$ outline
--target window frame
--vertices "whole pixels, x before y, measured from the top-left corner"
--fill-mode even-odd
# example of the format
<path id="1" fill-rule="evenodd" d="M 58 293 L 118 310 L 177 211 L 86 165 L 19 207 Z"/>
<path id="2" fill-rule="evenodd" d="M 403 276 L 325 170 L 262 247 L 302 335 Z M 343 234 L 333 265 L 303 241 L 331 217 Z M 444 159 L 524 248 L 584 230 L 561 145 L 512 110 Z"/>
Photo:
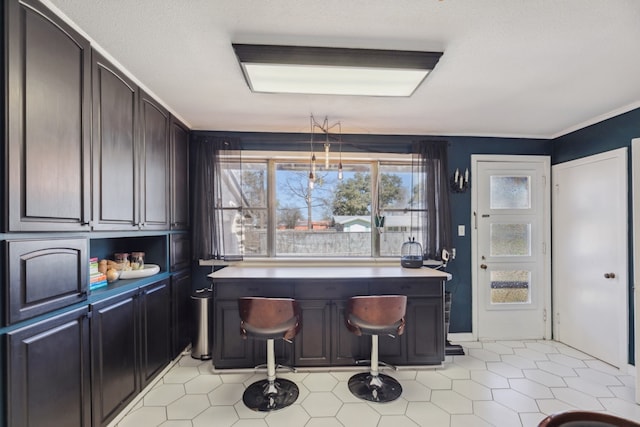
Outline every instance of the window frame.
<path id="1" fill-rule="evenodd" d="M 242 254 L 244 261 L 260 260 L 265 258 L 275 260 L 281 259 L 305 261 L 311 259 L 331 259 L 331 256 L 319 254 L 304 256 L 277 255 L 276 248 L 277 203 L 276 172 L 278 164 L 287 162 L 304 164 L 310 162 L 310 153 L 301 151 L 292 152 L 284 151 L 261 151 L 241 150 L 240 155 L 242 165 L 252 163 L 266 163 L 266 193 L 267 209 L 266 252 L 262 255 Z M 420 173 L 413 170 L 413 154 L 383 153 L 362 153 L 341 153 L 341 162 L 350 164 L 359 163 L 370 165 L 371 177 L 371 225 L 371 248 L 369 256 L 346 256 L 348 260 L 385 259 L 390 260 L 400 258 L 400 255 L 380 255 L 380 248 L 381 234 L 377 232 L 374 224 L 376 212 L 379 212 L 378 200 L 373 200 L 374 190 L 374 184 L 379 183 L 380 165 L 398 165 L 411 167 L 411 173 Z M 315 153 L 319 163 L 323 162 L 322 153 Z M 416 211 L 425 209 L 406 208 L 414 215 Z M 331 159 L 335 164 L 337 153 L 331 153 Z M 410 199 L 413 189 L 407 186 Z M 249 207 L 243 205 L 239 208 L 243 211 Z M 401 211 L 401 208 L 397 208 L 392 211 Z M 419 227 L 414 226 L 410 233 Z"/>

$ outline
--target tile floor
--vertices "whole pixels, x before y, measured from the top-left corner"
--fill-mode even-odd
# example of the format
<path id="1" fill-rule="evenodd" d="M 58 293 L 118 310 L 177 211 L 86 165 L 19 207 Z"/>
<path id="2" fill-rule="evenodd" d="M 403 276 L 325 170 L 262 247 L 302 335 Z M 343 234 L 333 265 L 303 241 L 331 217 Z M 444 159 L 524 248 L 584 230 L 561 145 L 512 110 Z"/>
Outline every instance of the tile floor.
<path id="1" fill-rule="evenodd" d="M 264 378 L 264 373 L 213 373 L 211 363 L 198 361 L 187 355 L 182 357 L 135 403 L 113 422 L 111 427 L 225 427 L 296 427 L 370 426 L 387 427 L 428 426 L 433 427 L 482 427 L 486 426 L 535 427 L 547 414 L 576 408 L 608 412 L 640 422 L 640 406 L 634 403 L 635 377 L 555 341 L 501 341 L 463 343 L 465 356 L 448 356 L 443 366 L 436 369 L 384 371 L 398 379 L 403 387 L 402 397 L 393 403 L 375 404 L 359 400 L 351 395 L 347 387 L 347 380 L 356 371 L 277 373 L 296 382 L 301 390 L 296 404 L 282 410 L 269 413 L 254 412 L 244 407 L 241 397 L 246 386 L 256 380 Z"/>

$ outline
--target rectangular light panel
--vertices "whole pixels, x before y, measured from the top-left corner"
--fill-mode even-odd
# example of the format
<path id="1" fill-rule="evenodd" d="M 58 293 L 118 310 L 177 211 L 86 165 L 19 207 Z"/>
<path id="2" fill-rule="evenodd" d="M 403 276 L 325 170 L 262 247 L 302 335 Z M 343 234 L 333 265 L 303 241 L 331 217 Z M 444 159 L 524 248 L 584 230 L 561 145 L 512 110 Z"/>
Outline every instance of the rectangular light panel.
<path id="1" fill-rule="evenodd" d="M 233 48 L 237 56 L 247 83 L 253 92 L 270 93 L 341 95 L 397 97 L 410 97 L 435 66 L 441 57 L 442 52 L 428 52 L 393 50 L 266 45 L 232 44 Z"/>
<path id="2" fill-rule="evenodd" d="M 429 70 L 376 68 L 328 66 L 277 64 L 257 64 L 245 63 L 243 67 L 253 92 L 340 95 L 407 97 L 412 94 L 428 74 Z"/>

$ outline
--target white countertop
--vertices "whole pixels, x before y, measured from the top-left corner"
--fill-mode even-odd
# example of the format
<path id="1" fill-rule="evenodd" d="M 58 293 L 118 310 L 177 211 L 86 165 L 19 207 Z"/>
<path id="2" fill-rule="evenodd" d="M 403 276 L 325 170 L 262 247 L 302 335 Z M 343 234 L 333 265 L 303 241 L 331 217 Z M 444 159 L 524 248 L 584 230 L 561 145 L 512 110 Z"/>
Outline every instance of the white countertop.
<path id="1" fill-rule="evenodd" d="M 264 279 L 268 278 L 279 279 L 294 279 L 298 278 L 311 279 L 346 279 L 376 277 L 385 278 L 437 278 L 451 280 L 451 274 L 441 271 L 425 267 L 419 268 L 404 268 L 400 266 L 361 265 L 345 266 L 320 265 L 312 266 L 293 266 L 273 265 L 239 266 L 233 265 L 221 269 L 210 274 L 208 276 L 214 279 Z"/>

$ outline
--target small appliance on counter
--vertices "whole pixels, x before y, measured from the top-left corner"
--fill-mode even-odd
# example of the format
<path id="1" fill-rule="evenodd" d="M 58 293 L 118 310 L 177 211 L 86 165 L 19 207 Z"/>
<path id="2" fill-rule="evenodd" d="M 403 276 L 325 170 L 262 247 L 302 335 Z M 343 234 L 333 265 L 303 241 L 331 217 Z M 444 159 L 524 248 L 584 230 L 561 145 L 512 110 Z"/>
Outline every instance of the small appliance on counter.
<path id="1" fill-rule="evenodd" d="M 422 245 L 418 242 L 416 242 L 414 236 L 406 242 L 404 242 L 401 248 L 401 266 L 407 268 L 420 268 L 423 266 L 423 262 Z"/>

